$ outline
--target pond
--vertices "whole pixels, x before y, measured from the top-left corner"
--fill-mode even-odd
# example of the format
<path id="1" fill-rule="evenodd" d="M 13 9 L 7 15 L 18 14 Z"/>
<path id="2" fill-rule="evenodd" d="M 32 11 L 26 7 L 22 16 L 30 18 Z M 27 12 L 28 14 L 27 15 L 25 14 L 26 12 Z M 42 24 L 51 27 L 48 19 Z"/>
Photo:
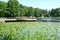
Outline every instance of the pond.
<path id="1" fill-rule="evenodd" d="M 38 17 L 38 19 L 37 17 L 38 21 L 47 21 L 50 22 L 48 21 L 53 22 L 60 22 L 60 18 L 50 17 L 42 18 Z"/>

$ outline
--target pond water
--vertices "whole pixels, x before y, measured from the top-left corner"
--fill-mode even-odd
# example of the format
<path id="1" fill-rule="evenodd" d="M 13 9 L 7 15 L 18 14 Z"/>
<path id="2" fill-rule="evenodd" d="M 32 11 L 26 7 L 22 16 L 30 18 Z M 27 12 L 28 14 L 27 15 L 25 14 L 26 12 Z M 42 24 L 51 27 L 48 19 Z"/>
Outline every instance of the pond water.
<path id="1" fill-rule="evenodd" d="M 60 18 L 50 17 L 52 18 L 45 17 L 47 18 L 42 18 L 38 17 L 37 19 L 40 21 L 45 21 L 56 22 L 60 22 Z"/>

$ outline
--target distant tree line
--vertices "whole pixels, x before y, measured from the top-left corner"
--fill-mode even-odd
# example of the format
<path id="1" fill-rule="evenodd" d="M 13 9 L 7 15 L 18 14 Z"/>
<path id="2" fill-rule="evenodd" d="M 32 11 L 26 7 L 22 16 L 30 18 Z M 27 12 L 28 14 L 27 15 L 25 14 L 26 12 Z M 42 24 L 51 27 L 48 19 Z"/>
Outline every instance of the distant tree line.
<path id="1" fill-rule="evenodd" d="M 26 16 L 30 17 L 28 16 L 39 17 L 60 17 L 60 8 L 53 9 L 48 11 L 43 9 L 36 8 L 24 6 L 22 4 L 18 4 L 20 3 L 16 0 L 9 0 L 7 3 L 2 1 L 0 1 L 0 17 L 17 17 Z"/>

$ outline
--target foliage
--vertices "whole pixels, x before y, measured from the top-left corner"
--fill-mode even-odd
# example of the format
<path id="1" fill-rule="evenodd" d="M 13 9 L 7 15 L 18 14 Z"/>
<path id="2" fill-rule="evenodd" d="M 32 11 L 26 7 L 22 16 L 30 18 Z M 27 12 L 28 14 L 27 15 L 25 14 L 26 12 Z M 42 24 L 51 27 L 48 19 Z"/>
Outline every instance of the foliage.
<path id="1" fill-rule="evenodd" d="M 8 4 L 8 10 L 10 14 L 8 14 L 12 17 L 20 16 L 20 13 L 19 4 L 17 0 L 9 0 L 7 4 Z"/>
<path id="2" fill-rule="evenodd" d="M 42 17 L 60 17 L 60 8 L 58 8 L 50 10 L 47 11 L 47 10 L 36 8 L 24 6 L 22 4 L 18 4 L 20 3 L 16 0 L 9 0 L 7 3 L 2 1 L 0 1 L 0 17 L 16 17 L 25 16 L 29 16 Z"/>
<path id="3" fill-rule="evenodd" d="M 59 34 L 60 30 L 60 23 L 54 22 L 50 23 L 52 22 L 13 22 L 9 23 L 0 23 L 0 37 L 1 35 L 4 39 L 5 40 L 60 40 L 60 32 Z M 47 26 L 47 24 L 48 24 L 48 25 Z M 18 26 L 17 27 L 17 25 L 18 25 Z"/>
<path id="4" fill-rule="evenodd" d="M 0 17 L 4 17 L 6 12 L 7 7 L 7 3 L 0 1 Z"/>

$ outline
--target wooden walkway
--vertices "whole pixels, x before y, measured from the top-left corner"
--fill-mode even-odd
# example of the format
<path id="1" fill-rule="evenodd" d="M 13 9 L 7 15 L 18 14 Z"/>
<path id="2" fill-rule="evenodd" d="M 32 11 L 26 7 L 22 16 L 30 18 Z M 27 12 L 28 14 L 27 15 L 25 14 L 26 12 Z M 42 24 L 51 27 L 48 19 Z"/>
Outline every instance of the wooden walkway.
<path id="1" fill-rule="evenodd" d="M 29 22 L 33 22 L 37 20 L 38 19 L 7 19 L 1 20 L 0 18 L 0 22 L 23 22 L 24 21 Z"/>

